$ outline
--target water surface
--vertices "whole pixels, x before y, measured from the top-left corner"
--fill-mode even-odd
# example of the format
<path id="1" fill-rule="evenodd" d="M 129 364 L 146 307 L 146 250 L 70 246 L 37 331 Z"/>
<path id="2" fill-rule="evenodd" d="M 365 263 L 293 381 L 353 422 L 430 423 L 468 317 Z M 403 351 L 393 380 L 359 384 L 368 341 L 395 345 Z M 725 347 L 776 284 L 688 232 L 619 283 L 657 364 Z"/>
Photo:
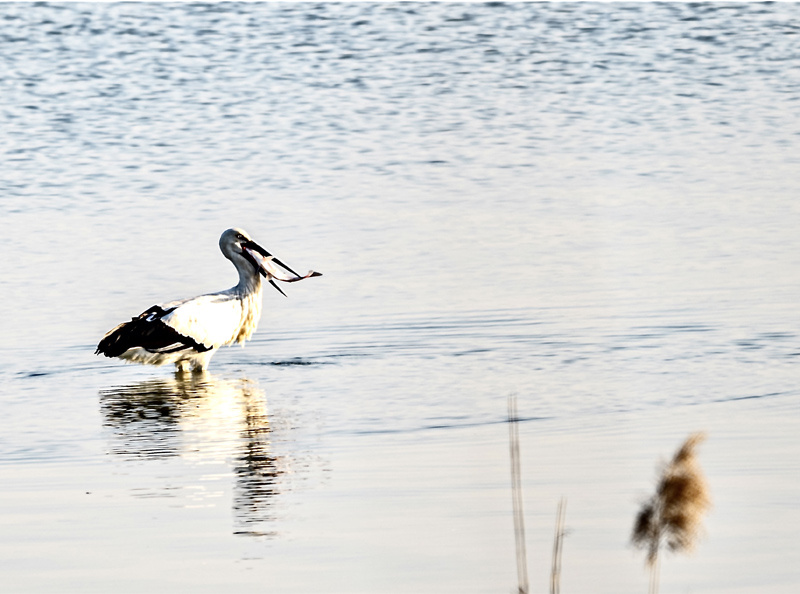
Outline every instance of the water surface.
<path id="1" fill-rule="evenodd" d="M 563 592 L 640 592 L 647 586 L 642 557 L 627 545 L 636 507 L 651 489 L 656 467 L 693 430 L 710 432 L 700 454 L 716 503 L 695 556 L 664 561 L 662 592 L 794 592 L 799 584 L 798 391 L 800 260 L 798 189 L 799 8 L 793 4 L 8 4 L 0 9 L 0 174 L 2 326 L 0 467 L 4 478 L 0 575 L 9 591 L 510 592 L 516 577 L 505 407 L 510 392 L 519 398 L 524 496 L 532 585 L 545 589 L 557 501 L 568 499 Z M 154 303 L 228 287 L 236 277 L 216 246 L 222 230 L 240 225 L 293 268 L 321 270 L 325 276 L 290 286 L 288 300 L 270 290 L 254 341 L 215 354 L 208 376 L 182 382 L 167 369 L 127 366 L 91 354 L 103 332 Z"/>

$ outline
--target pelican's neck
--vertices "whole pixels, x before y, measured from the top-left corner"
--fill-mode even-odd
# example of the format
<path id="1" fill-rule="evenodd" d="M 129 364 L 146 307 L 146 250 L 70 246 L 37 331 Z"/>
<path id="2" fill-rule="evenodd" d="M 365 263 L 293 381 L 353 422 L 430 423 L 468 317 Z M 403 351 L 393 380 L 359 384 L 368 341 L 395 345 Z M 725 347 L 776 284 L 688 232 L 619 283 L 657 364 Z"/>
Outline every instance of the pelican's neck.
<path id="1" fill-rule="evenodd" d="M 246 268 L 238 268 L 239 278 L 239 282 L 234 289 L 239 295 L 248 296 L 253 295 L 260 296 L 262 289 L 262 280 L 261 275 L 254 271 L 252 267 L 248 265 Z"/>

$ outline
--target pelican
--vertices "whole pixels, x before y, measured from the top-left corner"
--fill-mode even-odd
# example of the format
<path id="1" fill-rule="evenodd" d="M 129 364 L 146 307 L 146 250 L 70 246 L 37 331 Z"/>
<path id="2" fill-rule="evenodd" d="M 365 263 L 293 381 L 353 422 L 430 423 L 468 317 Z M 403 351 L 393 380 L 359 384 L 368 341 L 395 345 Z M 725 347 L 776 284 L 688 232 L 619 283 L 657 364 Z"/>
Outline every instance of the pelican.
<path id="1" fill-rule="evenodd" d="M 251 337 L 257 326 L 261 314 L 262 292 L 262 275 L 275 288 L 286 296 L 274 281 L 294 282 L 322 274 L 313 270 L 301 276 L 261 247 L 242 229 L 232 228 L 223 232 L 219 241 L 220 251 L 236 267 L 239 277 L 238 285 L 226 290 L 152 306 L 138 316 L 113 328 L 100 341 L 95 353 L 143 364 L 159 365 L 174 363 L 179 372 L 195 371 L 200 372 L 207 370 L 210 359 L 219 347 L 237 342 L 242 344 Z"/>

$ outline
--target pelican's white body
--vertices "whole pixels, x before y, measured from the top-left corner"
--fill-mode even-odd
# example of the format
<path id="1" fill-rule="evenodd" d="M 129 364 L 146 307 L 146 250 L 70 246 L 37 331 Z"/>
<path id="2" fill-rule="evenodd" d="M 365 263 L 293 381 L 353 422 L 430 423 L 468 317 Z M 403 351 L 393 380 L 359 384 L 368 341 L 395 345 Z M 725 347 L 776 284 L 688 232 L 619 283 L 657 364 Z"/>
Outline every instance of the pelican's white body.
<path id="1" fill-rule="evenodd" d="M 211 358 L 219 347 L 236 343 L 242 344 L 250 339 L 260 320 L 262 300 L 262 285 L 259 277 L 256 277 L 256 286 L 249 291 L 244 291 L 238 285 L 225 291 L 172 302 L 161 305 L 163 309 L 176 308 L 160 320 L 180 333 L 211 349 L 202 353 L 191 352 L 153 353 L 141 347 L 129 349 L 119 357 L 137 363 L 156 365 L 174 363 L 182 370 L 205 370 Z"/>

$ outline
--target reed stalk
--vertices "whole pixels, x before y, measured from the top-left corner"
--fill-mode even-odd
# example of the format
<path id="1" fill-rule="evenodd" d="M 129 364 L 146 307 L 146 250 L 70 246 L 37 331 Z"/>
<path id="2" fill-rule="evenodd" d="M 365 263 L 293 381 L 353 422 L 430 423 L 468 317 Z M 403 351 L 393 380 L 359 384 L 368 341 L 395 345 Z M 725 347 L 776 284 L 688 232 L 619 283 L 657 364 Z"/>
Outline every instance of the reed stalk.
<path id="1" fill-rule="evenodd" d="M 565 527 L 566 498 L 562 497 L 558 505 L 554 539 L 552 565 L 551 571 L 550 594 L 560 594 L 560 589 L 561 561 L 563 545 L 563 541 L 566 534 Z"/>
<path id="2" fill-rule="evenodd" d="M 529 594 L 529 584 L 528 579 L 526 545 L 523 509 L 522 504 L 522 493 L 520 463 L 517 404 L 515 395 L 510 395 L 508 399 L 508 414 L 509 436 L 511 467 L 513 509 L 518 579 L 518 594 Z"/>

